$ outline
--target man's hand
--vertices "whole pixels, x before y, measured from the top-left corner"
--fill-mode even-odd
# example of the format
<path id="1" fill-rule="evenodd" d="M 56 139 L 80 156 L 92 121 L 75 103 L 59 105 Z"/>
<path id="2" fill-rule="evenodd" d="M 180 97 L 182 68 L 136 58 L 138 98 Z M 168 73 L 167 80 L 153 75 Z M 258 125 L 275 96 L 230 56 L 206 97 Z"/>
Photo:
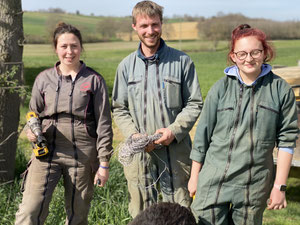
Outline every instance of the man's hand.
<path id="1" fill-rule="evenodd" d="M 150 152 L 153 150 L 154 150 L 155 146 L 156 145 L 152 142 L 151 142 L 145 147 L 145 151 L 149 153 Z M 132 135 L 132 139 L 138 139 L 138 138 L 143 136 L 147 136 L 147 134 L 135 133 L 137 134 L 134 134 Z"/>
<path id="2" fill-rule="evenodd" d="M 155 133 L 158 134 L 156 133 L 161 133 L 162 135 L 163 136 L 159 139 L 155 141 L 154 140 L 154 144 L 161 144 L 167 146 L 172 142 L 175 138 L 174 134 L 167 128 L 162 128 L 158 129 Z"/>

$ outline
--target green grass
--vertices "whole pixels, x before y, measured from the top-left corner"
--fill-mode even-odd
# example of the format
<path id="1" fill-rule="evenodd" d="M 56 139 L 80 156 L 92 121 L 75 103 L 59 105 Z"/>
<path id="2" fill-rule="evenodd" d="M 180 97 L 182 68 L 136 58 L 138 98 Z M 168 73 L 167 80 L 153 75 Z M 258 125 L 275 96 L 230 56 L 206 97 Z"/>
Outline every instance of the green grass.
<path id="1" fill-rule="evenodd" d="M 89 215 L 89 224 L 114 225 L 125 225 L 130 221 L 130 217 L 128 213 L 128 196 L 126 183 L 120 163 L 119 164 L 114 156 L 111 163 L 110 178 L 105 188 L 96 188 Z M 211 51 L 212 47 L 212 43 L 198 41 L 196 42 L 186 41 L 184 42 L 170 42 L 169 45 L 183 50 L 189 54 L 194 61 L 198 75 L 203 95 L 205 97 L 212 84 L 225 75 L 223 71 L 226 66 L 227 43 L 222 41 L 216 51 Z M 109 91 L 111 94 L 115 73 L 116 67 L 125 56 L 136 49 L 138 43 L 134 42 L 115 42 L 111 43 L 85 44 L 85 51 L 82 57 L 86 64 L 102 74 L 107 83 Z M 31 147 L 23 133 L 21 134 L 18 143 L 16 162 L 16 176 L 13 183 L 0 186 L 0 224 L 8 225 L 13 224 L 15 215 L 22 196 L 20 192 L 21 179 L 18 176 L 25 170 L 26 165 L 31 153 Z M 281 225 L 300 224 L 300 179 L 294 178 L 289 178 L 287 194 L 288 208 L 280 211 L 266 211 L 264 215 L 264 225 Z M 37 74 L 46 68 L 52 67 L 57 59 L 54 53 L 53 48 L 49 45 L 25 45 L 23 58 L 25 70 L 26 84 L 31 87 Z M 277 57 L 271 65 L 277 65 L 296 66 L 299 58 L 300 46 L 300 40 L 295 41 L 276 41 L 275 46 L 277 50 Z M 64 224 L 65 213 L 64 210 L 64 190 L 61 181 L 55 191 L 50 207 L 50 213 L 45 224 Z M 21 110 L 21 123 L 25 122 L 25 114 L 27 110 L 28 98 Z M 114 147 L 122 140 L 116 128 L 114 127 L 115 134 Z"/>

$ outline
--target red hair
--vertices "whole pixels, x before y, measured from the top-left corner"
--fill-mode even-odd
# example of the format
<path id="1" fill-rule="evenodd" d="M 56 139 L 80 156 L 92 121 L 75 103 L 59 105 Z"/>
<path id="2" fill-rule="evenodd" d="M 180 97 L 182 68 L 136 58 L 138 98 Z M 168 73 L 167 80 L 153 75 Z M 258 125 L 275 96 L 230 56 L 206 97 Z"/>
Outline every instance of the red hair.
<path id="1" fill-rule="evenodd" d="M 242 38 L 247 37 L 253 36 L 257 38 L 257 40 L 261 42 L 262 44 L 265 56 L 264 62 L 266 62 L 270 61 L 275 57 L 275 53 L 271 44 L 267 41 L 267 37 L 265 33 L 259 29 L 255 28 L 251 28 L 251 26 L 247 24 L 242 24 L 235 28 L 232 32 L 230 46 L 230 50 L 227 57 L 228 57 L 228 62 L 234 63 L 231 58 L 230 55 L 232 55 L 234 52 L 235 45 L 236 41 Z"/>

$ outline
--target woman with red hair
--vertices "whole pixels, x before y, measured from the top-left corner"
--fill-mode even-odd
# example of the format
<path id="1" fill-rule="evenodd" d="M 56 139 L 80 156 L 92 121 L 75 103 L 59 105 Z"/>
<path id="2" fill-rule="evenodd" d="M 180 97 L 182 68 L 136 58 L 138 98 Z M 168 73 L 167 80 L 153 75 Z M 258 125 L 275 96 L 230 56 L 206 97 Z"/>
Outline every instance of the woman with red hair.
<path id="1" fill-rule="evenodd" d="M 286 184 L 298 131 L 295 96 L 290 86 L 281 78 L 272 72 L 272 67 L 266 63 L 274 57 L 273 49 L 266 39 L 265 33 L 258 29 L 252 28 L 244 23 L 233 30 L 228 58 L 234 65 L 224 69 L 226 76 L 214 84 L 207 96 L 194 139 L 194 146 L 190 156 L 193 161 L 191 175 L 188 186 L 191 196 L 196 195 L 191 207 L 194 214 L 199 224 L 262 224 L 263 213 L 266 206 L 270 209 L 281 209 L 287 206 L 285 195 Z M 273 150 L 276 145 L 278 149 L 276 177 L 274 175 Z"/>

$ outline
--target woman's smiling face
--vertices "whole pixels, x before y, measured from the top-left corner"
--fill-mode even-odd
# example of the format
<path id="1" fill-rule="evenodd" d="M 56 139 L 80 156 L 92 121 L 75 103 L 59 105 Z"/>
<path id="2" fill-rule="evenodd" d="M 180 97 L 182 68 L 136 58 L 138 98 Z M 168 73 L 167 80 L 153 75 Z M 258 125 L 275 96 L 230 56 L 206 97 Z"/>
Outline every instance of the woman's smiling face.
<path id="1" fill-rule="evenodd" d="M 247 36 L 249 37 L 244 37 L 239 39 L 235 42 L 234 51 L 230 56 L 232 60 L 237 66 L 239 70 L 241 76 L 254 77 L 258 77 L 261 72 L 261 67 L 264 61 L 265 57 L 265 56 L 262 43 L 254 36 Z M 247 53 L 246 58 L 241 60 L 237 55 L 236 53 L 241 52 L 243 52 L 242 51 Z M 259 50 L 260 51 L 255 51 L 255 50 Z M 255 55 L 255 58 L 252 57 Z M 259 52 L 261 53 L 256 53 Z"/>
<path id="2" fill-rule="evenodd" d="M 80 56 L 82 48 L 81 47 L 80 42 L 76 35 L 75 35 L 71 33 L 64 33 L 59 36 L 57 40 L 56 51 L 58 57 L 61 63 L 62 64 L 66 66 L 70 66 L 78 64 L 80 60 Z"/>

